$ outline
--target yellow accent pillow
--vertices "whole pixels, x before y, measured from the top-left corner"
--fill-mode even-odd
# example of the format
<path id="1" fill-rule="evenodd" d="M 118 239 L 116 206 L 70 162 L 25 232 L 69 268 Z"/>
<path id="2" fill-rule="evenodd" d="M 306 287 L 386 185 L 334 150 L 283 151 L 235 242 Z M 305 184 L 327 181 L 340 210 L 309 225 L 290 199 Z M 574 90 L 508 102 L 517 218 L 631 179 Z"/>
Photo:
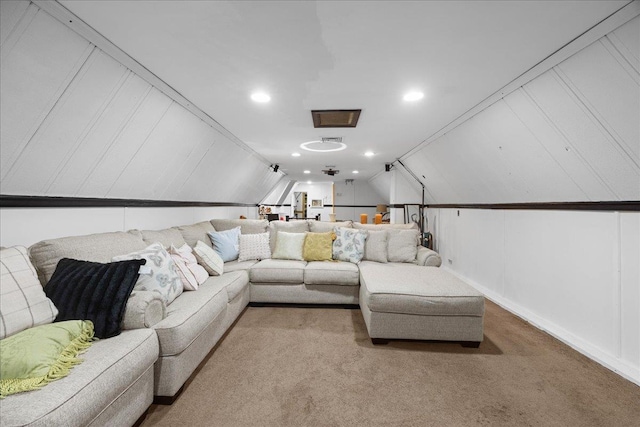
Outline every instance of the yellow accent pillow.
<path id="1" fill-rule="evenodd" d="M 307 261 L 319 261 L 332 260 L 332 253 L 333 233 L 331 232 L 321 233 L 307 232 L 303 248 L 303 258 Z"/>

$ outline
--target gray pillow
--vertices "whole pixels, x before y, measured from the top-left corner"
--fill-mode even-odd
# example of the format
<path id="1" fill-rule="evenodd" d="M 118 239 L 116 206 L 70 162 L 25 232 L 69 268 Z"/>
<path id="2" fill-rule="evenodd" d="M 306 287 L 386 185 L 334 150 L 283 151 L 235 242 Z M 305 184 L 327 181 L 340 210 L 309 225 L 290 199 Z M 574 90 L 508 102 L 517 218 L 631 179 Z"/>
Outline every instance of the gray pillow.
<path id="1" fill-rule="evenodd" d="M 387 256 L 388 234 L 386 230 L 371 231 L 368 231 L 368 236 L 365 242 L 364 256 L 362 260 L 374 261 L 383 263 L 387 263 L 388 254 Z"/>
<path id="2" fill-rule="evenodd" d="M 388 261 L 393 262 L 403 262 L 410 263 L 415 262 L 417 254 L 417 246 L 419 235 L 419 230 L 409 230 L 389 229 L 387 231 L 389 236 L 387 250 L 388 248 Z"/>

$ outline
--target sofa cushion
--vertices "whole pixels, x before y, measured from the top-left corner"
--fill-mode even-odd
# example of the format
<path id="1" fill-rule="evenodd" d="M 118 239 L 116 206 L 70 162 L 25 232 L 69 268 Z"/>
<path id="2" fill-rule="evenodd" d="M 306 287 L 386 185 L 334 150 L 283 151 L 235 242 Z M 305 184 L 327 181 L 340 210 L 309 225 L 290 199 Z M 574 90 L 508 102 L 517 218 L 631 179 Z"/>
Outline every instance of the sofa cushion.
<path id="1" fill-rule="evenodd" d="M 333 232 L 335 227 L 340 227 L 353 228 L 353 221 L 328 222 L 324 222 L 320 221 L 309 220 L 308 225 L 309 223 L 309 231 L 317 233 Z"/>
<path id="2" fill-rule="evenodd" d="M 332 248 L 334 232 L 318 233 L 310 232 L 306 234 L 303 247 L 303 257 L 305 261 L 321 261 L 332 260 Z"/>
<path id="3" fill-rule="evenodd" d="M 228 302 L 230 302 L 241 294 L 243 290 L 249 286 L 249 275 L 248 271 L 244 270 L 245 271 L 238 271 L 238 274 L 233 274 L 235 275 L 229 277 L 231 280 L 225 283 L 225 289 L 227 293 Z"/>
<path id="4" fill-rule="evenodd" d="M 136 259 L 145 259 L 146 263 L 144 267 L 140 269 L 140 273 L 134 289 L 141 290 L 154 291 L 160 293 L 167 305 L 171 304 L 183 291 L 183 287 L 182 282 L 176 270 L 176 266 L 168 252 L 163 248 L 162 244 L 158 242 L 153 244 L 142 250 L 137 251 L 124 255 L 115 256 L 112 261 L 120 261 Z"/>
<path id="5" fill-rule="evenodd" d="M 166 356 L 177 355 L 187 348 L 217 316 L 221 315 L 226 309 L 229 299 L 226 287 L 236 280 L 241 280 L 248 284 L 248 277 L 246 272 L 239 271 L 225 274 L 221 276 L 213 276 L 200 286 L 197 292 L 186 292 L 167 308 L 167 317 L 152 327 L 158 335 L 160 346 L 160 356 Z"/>
<path id="6" fill-rule="evenodd" d="M 269 232 L 264 233 L 248 234 L 241 234 L 239 237 L 239 252 L 238 261 L 257 260 L 267 259 L 271 258 L 271 251 L 269 243 Z"/>
<path id="7" fill-rule="evenodd" d="M 357 265 L 349 262 L 333 261 L 314 261 L 308 263 L 304 271 L 304 283 L 311 285 L 338 285 L 355 286 L 359 285 L 359 270 Z"/>
<path id="8" fill-rule="evenodd" d="M 208 234 L 211 240 L 214 249 L 220 256 L 224 262 L 232 261 L 237 259 L 239 255 L 239 238 L 241 231 L 240 226 L 234 228 L 222 231 L 210 232 Z"/>
<path id="9" fill-rule="evenodd" d="M 95 336 L 101 339 L 108 338 L 120 334 L 126 304 L 138 279 L 140 267 L 144 265 L 146 260 L 138 259 L 104 264 L 100 263 L 63 258 L 59 263 L 51 279 L 45 288 L 45 292 L 59 310 L 56 321 L 75 320 L 90 320 L 94 323 Z"/>
<path id="10" fill-rule="evenodd" d="M 84 362 L 74 367 L 70 375 L 52 383 L 37 392 L 17 394 L 3 399 L 0 405 L 0 416 L 3 425 L 11 426 L 20 425 L 38 426 L 89 425 L 103 413 L 104 409 L 129 389 L 132 383 L 151 368 L 158 357 L 158 341 L 155 332 L 149 329 L 138 329 L 123 332 L 120 336 L 94 342 L 87 352 L 82 355 Z"/>
<path id="11" fill-rule="evenodd" d="M 154 243 L 159 242 L 167 249 L 172 245 L 180 247 L 186 243 L 181 232 L 175 228 L 167 228 L 169 229 L 157 230 L 141 230 L 140 233 L 144 241 L 148 246 Z"/>
<path id="12" fill-rule="evenodd" d="M 199 240 L 193 248 L 194 255 L 200 265 L 204 267 L 208 274 L 212 276 L 217 276 L 223 274 L 224 270 L 224 262 L 218 253 L 213 248 L 207 235 L 207 239 L 211 245 L 207 245 Z"/>
<path id="13" fill-rule="evenodd" d="M 78 356 L 92 344 L 94 333 L 92 321 L 76 320 L 41 325 L 27 329 L 3 340 L 0 346 L 0 398 L 17 393 L 30 391 L 39 389 L 54 381 L 64 377 L 69 374 L 74 365 L 83 362 Z"/>
<path id="14" fill-rule="evenodd" d="M 304 261 L 271 259 L 261 261 L 252 267 L 250 271 L 250 279 L 252 283 L 295 283 L 299 284 L 304 282 L 304 270 L 307 263 Z"/>
<path id="15" fill-rule="evenodd" d="M 417 247 L 419 236 L 419 230 L 413 229 L 403 230 L 395 229 L 387 230 L 388 236 L 388 246 L 387 251 L 388 261 L 393 262 L 404 262 L 408 263 L 416 261 L 417 251 Z"/>
<path id="16" fill-rule="evenodd" d="M 189 245 L 185 243 L 180 247 L 171 246 L 169 251 L 175 261 L 178 257 L 186 266 L 189 271 L 194 277 L 196 280 L 198 286 L 209 278 L 209 274 L 205 268 L 199 264 L 193 250 Z"/>
<path id="17" fill-rule="evenodd" d="M 357 263 L 361 261 L 364 255 L 364 250 L 365 240 L 367 236 L 367 232 L 363 230 L 359 230 L 342 227 L 335 227 L 336 238 L 333 244 L 333 259 L 355 263 Z"/>
<path id="18" fill-rule="evenodd" d="M 41 283 L 46 284 L 50 279 L 60 258 L 69 258 L 96 262 L 107 263 L 111 261 L 113 257 L 123 254 L 143 249 L 147 246 L 144 242 L 139 232 L 131 233 L 121 232 L 104 233 L 45 240 L 35 244 L 29 248 L 29 252 Z"/>
<path id="19" fill-rule="evenodd" d="M 213 248 L 207 233 L 216 231 L 210 221 L 204 221 L 190 225 L 186 225 L 175 227 L 182 235 L 185 242 L 191 247 L 195 247 L 198 241 L 202 242 L 211 248 Z"/>
<path id="20" fill-rule="evenodd" d="M 303 260 L 303 250 L 306 234 L 307 233 L 293 233 L 278 231 L 278 235 L 275 248 L 272 253 L 272 259 L 291 260 Z"/>
<path id="21" fill-rule="evenodd" d="M 240 226 L 242 234 L 254 234 L 266 232 L 269 224 L 268 220 L 246 219 L 212 219 L 211 222 L 216 231 L 222 231 L 231 229 Z"/>
<path id="22" fill-rule="evenodd" d="M 384 263 L 388 262 L 388 234 L 386 230 L 369 230 L 367 238 L 365 242 L 365 246 L 363 260 L 374 261 Z"/>
<path id="23" fill-rule="evenodd" d="M 383 264 L 365 261 L 360 264 L 360 283 L 363 288 L 365 299 L 361 304 L 366 304 L 369 310 L 373 312 L 394 313 L 422 315 L 482 316 L 484 312 L 484 298 L 482 294 L 452 274 L 440 268 L 426 267 L 409 264 L 399 264 L 393 263 Z"/>
<path id="24" fill-rule="evenodd" d="M 38 280 L 36 271 L 29 259 L 26 247 L 18 246 L 0 250 L 0 340 L 31 327 L 53 322 L 58 312 L 52 301 L 46 296 L 41 284 Z"/>
<path id="25" fill-rule="evenodd" d="M 275 250 L 278 234 L 278 232 L 282 231 L 290 233 L 305 233 L 309 231 L 309 223 L 305 220 L 281 221 L 271 221 L 269 224 L 270 239 L 270 243 L 272 254 Z"/>

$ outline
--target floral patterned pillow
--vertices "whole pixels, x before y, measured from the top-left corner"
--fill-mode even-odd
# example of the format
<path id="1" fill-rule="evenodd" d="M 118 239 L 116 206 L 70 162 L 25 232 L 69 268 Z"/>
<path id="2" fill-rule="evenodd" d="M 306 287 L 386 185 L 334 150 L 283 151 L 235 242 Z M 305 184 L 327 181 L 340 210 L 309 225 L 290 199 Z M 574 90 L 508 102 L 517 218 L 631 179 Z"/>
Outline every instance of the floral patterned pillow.
<path id="1" fill-rule="evenodd" d="M 367 231 L 343 227 L 335 227 L 334 230 L 336 235 L 336 239 L 333 243 L 333 259 L 342 261 L 346 261 L 357 264 L 362 260 L 364 253 L 365 242 L 367 235 Z"/>
<path id="2" fill-rule="evenodd" d="M 114 257 L 112 262 L 136 259 L 147 259 L 146 265 L 140 267 L 140 274 L 133 290 L 139 290 L 154 291 L 160 293 L 166 304 L 168 305 L 183 292 L 183 284 L 176 270 L 176 266 L 169 253 L 166 251 L 161 243 L 157 242 L 142 250 Z"/>

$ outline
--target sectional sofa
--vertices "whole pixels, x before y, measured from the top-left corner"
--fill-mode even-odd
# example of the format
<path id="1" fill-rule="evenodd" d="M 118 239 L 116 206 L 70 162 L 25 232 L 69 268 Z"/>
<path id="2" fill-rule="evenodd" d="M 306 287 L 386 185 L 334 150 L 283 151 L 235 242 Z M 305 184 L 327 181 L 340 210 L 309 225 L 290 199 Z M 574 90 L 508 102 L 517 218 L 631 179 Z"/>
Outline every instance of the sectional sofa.
<path id="1" fill-rule="evenodd" d="M 85 361 L 74 368 L 70 375 L 37 391 L 8 396 L 0 402 L 2 425 L 67 425 L 132 425 L 143 416 L 152 402 L 169 404 L 178 396 L 187 379 L 249 304 L 282 303 L 305 304 L 360 304 L 367 328 L 374 343 L 383 343 L 390 339 L 425 339 L 459 341 L 464 345 L 478 346 L 482 338 L 484 299 L 477 291 L 437 267 L 442 263 L 438 254 L 413 242 L 414 260 L 405 263 L 364 261 L 360 263 L 271 259 L 226 262 L 223 275 L 209 277 L 196 291 L 184 292 L 168 306 L 149 291 L 134 291 L 128 301 L 120 335 L 94 343 L 84 356 Z M 242 235 L 270 232 L 272 250 L 279 231 L 295 233 L 332 231 L 335 226 L 378 230 L 385 227 L 356 224 L 309 221 L 283 221 L 215 219 L 190 225 L 160 230 L 134 230 L 46 240 L 29 247 L 30 258 L 45 289 L 61 258 L 71 258 L 106 263 L 116 256 L 142 249 L 157 241 L 166 247 L 187 244 L 193 247 L 199 241 L 211 245 L 207 233 L 240 227 Z M 389 230 L 410 229 L 413 225 L 386 225 Z"/>

